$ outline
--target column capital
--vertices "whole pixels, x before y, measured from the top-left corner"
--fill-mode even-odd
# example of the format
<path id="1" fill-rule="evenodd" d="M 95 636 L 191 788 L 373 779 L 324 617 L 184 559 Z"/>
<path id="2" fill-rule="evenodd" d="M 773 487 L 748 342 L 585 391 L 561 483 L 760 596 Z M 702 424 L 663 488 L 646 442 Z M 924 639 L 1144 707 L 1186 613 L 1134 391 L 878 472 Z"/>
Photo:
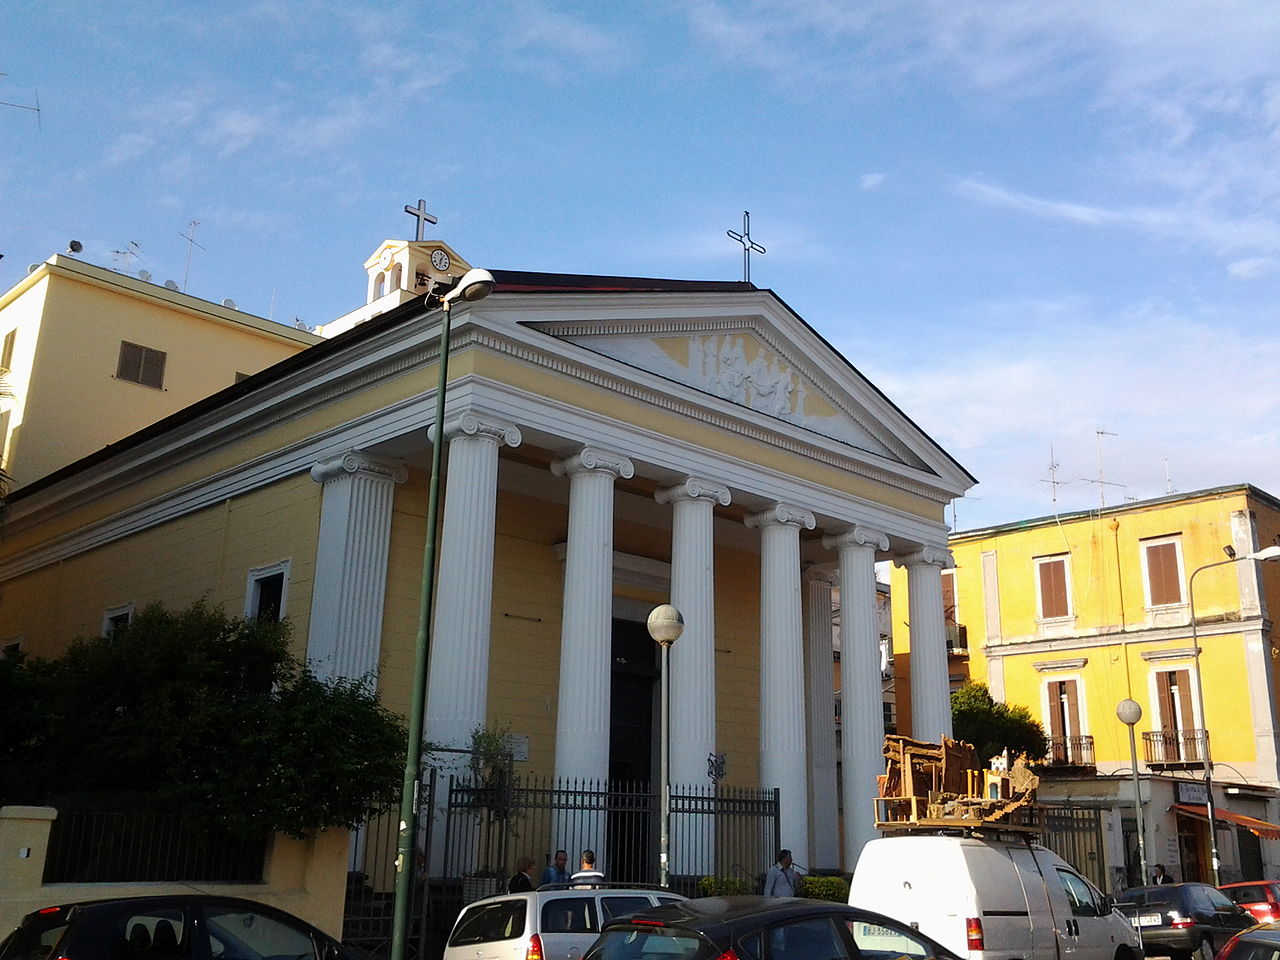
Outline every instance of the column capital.
<path id="1" fill-rule="evenodd" d="M 500 446 L 518 447 L 522 442 L 522 434 L 516 426 L 504 420 L 480 415 L 472 411 L 465 411 L 445 419 L 445 437 L 449 440 L 459 436 L 477 437 L 493 440 Z"/>
<path id="2" fill-rule="evenodd" d="M 946 548 L 930 545 L 923 545 L 920 549 L 912 553 L 894 558 L 894 565 L 901 567 L 906 567 L 922 565 L 934 565 L 944 569 L 954 566 L 954 559 L 952 553 Z"/>
<path id="3" fill-rule="evenodd" d="M 624 455 L 597 447 L 585 446 L 575 453 L 552 462 L 551 469 L 556 476 L 573 475 L 584 473 L 607 473 L 627 480 L 634 475 L 634 466 L 631 460 Z"/>
<path id="4" fill-rule="evenodd" d="M 338 456 L 317 462 L 310 470 L 312 479 L 323 484 L 346 476 L 362 473 L 390 480 L 396 483 L 404 483 L 408 477 L 407 468 L 398 460 L 356 450 L 350 450 Z"/>
<path id="5" fill-rule="evenodd" d="M 883 552 L 888 549 L 889 543 L 887 535 L 879 531 L 860 525 L 856 524 L 848 529 L 839 533 L 824 536 L 822 542 L 824 547 L 828 549 L 850 546 L 867 546 Z"/>
<path id="6" fill-rule="evenodd" d="M 779 525 L 801 527 L 808 530 L 814 529 L 816 522 L 813 513 L 800 507 L 782 503 L 776 503 L 765 510 L 745 517 L 744 522 L 749 528 L 762 528 Z"/>
<path id="7" fill-rule="evenodd" d="M 807 563 L 802 565 L 801 571 L 802 579 L 806 582 L 813 582 L 834 585 L 839 582 L 839 572 L 826 564 Z"/>
<path id="8" fill-rule="evenodd" d="M 696 477 L 688 476 L 673 486 L 659 489 L 654 494 L 656 501 L 663 504 L 680 501 L 697 500 L 710 500 L 721 506 L 727 506 L 731 501 L 731 494 L 727 487 L 716 482 Z"/>

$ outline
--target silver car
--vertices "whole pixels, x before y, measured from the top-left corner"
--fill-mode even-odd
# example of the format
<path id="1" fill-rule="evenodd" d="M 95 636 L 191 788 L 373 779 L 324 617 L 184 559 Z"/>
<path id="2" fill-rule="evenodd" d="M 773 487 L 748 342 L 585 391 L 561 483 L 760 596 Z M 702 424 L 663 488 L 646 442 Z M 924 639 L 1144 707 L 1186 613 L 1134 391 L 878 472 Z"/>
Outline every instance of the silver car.
<path id="1" fill-rule="evenodd" d="M 575 888 L 562 885 L 548 885 L 531 892 L 493 896 L 469 904 L 458 917 L 445 948 L 443 960 L 578 960 L 597 937 L 604 921 L 686 899 L 667 890 L 602 885 L 589 888 Z"/>

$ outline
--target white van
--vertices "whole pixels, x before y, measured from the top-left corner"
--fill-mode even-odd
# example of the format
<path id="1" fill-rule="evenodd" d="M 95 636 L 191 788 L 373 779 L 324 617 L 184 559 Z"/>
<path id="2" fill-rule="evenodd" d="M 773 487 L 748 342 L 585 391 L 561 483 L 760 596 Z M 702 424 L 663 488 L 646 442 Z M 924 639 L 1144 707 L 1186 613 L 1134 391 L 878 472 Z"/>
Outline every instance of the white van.
<path id="1" fill-rule="evenodd" d="M 1113 904 L 1060 857 L 1040 845 L 1023 841 L 940 835 L 903 835 L 871 840 L 863 848 L 850 885 L 849 903 L 907 923 L 969 960 L 1139 960 L 1143 955 L 1140 937 L 1125 915 L 1113 909 Z"/>

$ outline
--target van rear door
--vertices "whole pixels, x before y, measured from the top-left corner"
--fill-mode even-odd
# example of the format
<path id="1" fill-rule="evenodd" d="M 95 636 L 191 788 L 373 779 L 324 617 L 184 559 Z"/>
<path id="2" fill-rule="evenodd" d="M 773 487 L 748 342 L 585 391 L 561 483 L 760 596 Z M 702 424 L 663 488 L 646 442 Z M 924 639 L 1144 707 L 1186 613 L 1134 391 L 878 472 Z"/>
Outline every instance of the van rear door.
<path id="1" fill-rule="evenodd" d="M 1050 878 L 1044 877 L 1032 847 L 1010 846 L 1005 849 L 1015 864 L 1027 906 L 1027 919 L 1031 947 L 1028 957 L 1034 960 L 1057 960 L 1061 955 L 1059 947 L 1058 925 L 1047 882 Z"/>

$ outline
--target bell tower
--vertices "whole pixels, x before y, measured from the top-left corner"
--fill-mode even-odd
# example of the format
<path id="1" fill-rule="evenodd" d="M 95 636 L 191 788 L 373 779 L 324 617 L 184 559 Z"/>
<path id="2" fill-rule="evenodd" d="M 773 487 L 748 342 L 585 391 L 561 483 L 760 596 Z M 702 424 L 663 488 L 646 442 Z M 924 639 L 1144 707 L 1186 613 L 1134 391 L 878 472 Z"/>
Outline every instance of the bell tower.
<path id="1" fill-rule="evenodd" d="M 438 240 L 405 241 L 388 239 L 383 242 L 364 264 L 368 277 L 366 305 L 388 298 L 383 310 L 389 309 L 409 299 L 435 291 L 439 285 L 452 286 L 471 266 L 448 245 Z"/>

